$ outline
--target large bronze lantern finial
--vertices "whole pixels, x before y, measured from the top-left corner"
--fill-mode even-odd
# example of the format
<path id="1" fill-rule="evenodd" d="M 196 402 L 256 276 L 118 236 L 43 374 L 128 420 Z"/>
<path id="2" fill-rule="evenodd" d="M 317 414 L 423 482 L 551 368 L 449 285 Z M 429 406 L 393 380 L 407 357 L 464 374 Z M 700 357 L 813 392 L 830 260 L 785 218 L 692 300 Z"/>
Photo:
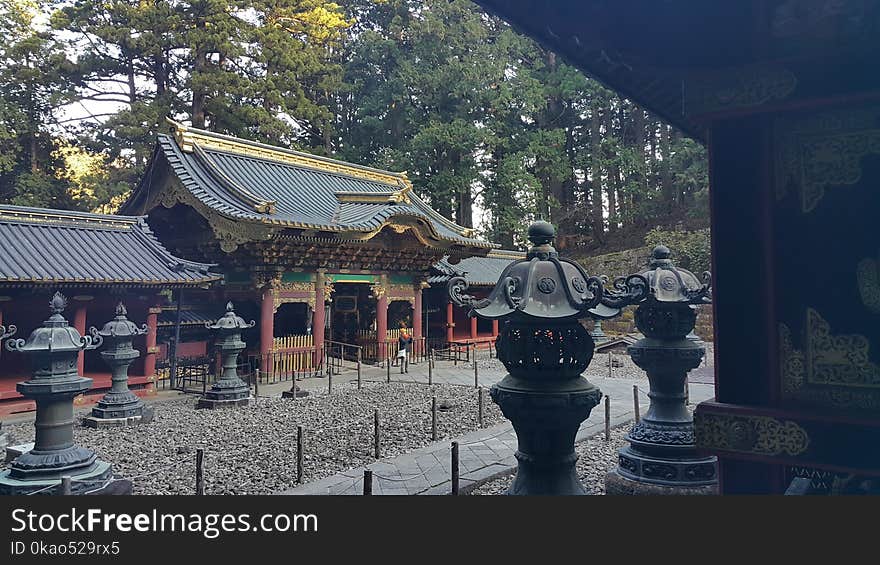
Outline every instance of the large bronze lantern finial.
<path id="1" fill-rule="evenodd" d="M 594 344 L 589 332 L 578 320 L 593 315 L 598 306 L 606 316 L 614 315 L 616 307 L 600 305 L 605 293 L 601 279 L 589 275 L 577 264 L 560 258 L 551 244 L 556 232 L 551 224 L 541 221 L 531 224 L 528 233 L 532 245 L 525 259 L 514 262 L 503 271 L 497 284 L 486 299 L 478 300 L 464 293 L 469 285 L 463 277 L 456 277 L 449 281 L 449 294 L 454 303 L 471 308 L 468 315 L 503 322 L 497 341 L 498 357 L 508 371 L 504 379 L 491 388 L 491 397 L 514 426 L 518 439 L 518 472 L 507 494 L 586 494 L 575 472 L 574 438 L 580 425 L 600 401 L 602 392 L 582 376 L 593 356 Z"/>
<path id="2" fill-rule="evenodd" d="M 698 305 L 711 303 L 710 274 L 705 272 L 703 282 L 690 271 L 675 266 L 670 258 L 671 252 L 666 246 L 660 245 L 653 249 L 648 269 L 638 275 L 632 275 L 617 285 L 618 293 L 611 292 L 606 302 L 637 305 L 635 316 L 636 326 L 645 337 L 628 348 L 628 352 L 635 363 L 647 373 L 650 385 L 650 408 L 627 435 L 630 445 L 619 450 L 619 468 L 606 477 L 606 492 L 615 494 L 712 493 L 717 483 L 716 458 L 699 456 L 695 449 L 693 417 L 686 407 L 688 371 L 698 367 L 705 354 L 704 343 L 690 334 L 695 326 Z M 645 282 L 649 292 L 641 296 L 627 295 L 625 281 L 635 280 L 634 276 Z"/>
<path id="3" fill-rule="evenodd" d="M 222 372 L 220 377 L 198 402 L 197 408 L 217 408 L 230 406 L 247 405 L 251 398 L 249 385 L 240 379 L 237 373 L 237 362 L 239 354 L 245 349 L 246 345 L 241 338 L 242 330 L 254 327 L 256 321 L 247 322 L 235 313 L 232 302 L 228 302 L 226 306 L 226 314 L 213 323 L 205 323 L 206 328 L 213 330 L 218 336 L 215 342 L 222 359 Z"/>
<path id="4" fill-rule="evenodd" d="M 36 403 L 35 429 L 36 433 L 34 448 L 13 460 L 9 469 L 0 474 L 0 494 L 60 493 L 62 476 L 72 477 L 72 494 L 99 491 L 108 486 L 112 478 L 112 469 L 109 463 L 98 460 L 95 451 L 75 445 L 73 438 L 73 398 L 91 388 L 92 379 L 78 375 L 77 358 L 80 351 L 94 349 L 102 345 L 102 337 L 95 331 L 84 337 L 61 315 L 68 303 L 62 294 L 56 292 L 50 303 L 52 315 L 26 339 L 16 339 L 5 342 L 7 350 L 20 352 L 31 358 L 32 374 L 31 380 L 18 383 L 16 388 L 23 396 L 34 399 Z"/>

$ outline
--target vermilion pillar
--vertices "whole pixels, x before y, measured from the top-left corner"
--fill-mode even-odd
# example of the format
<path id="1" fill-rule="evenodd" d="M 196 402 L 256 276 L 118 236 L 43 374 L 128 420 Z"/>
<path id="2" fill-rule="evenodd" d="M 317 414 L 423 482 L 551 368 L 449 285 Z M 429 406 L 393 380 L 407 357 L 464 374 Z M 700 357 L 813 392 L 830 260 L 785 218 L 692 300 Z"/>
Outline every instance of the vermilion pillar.
<path id="1" fill-rule="evenodd" d="M 475 317 L 471 317 L 470 320 L 470 336 L 473 341 L 477 338 L 477 318 Z"/>
<path id="2" fill-rule="evenodd" d="M 422 337 L 422 290 L 420 286 L 416 286 L 413 310 L 413 329 L 414 353 L 418 353 L 419 344 Z"/>
<path id="3" fill-rule="evenodd" d="M 377 337 L 379 353 L 379 357 L 384 360 L 387 356 L 386 340 L 387 336 L 387 321 L 388 299 L 383 289 L 381 294 L 378 299 L 377 304 Z"/>
<path id="4" fill-rule="evenodd" d="M 267 284 L 263 290 L 261 302 L 260 327 L 260 350 L 262 370 L 266 372 L 269 366 L 269 356 L 272 351 L 274 343 L 274 290 L 270 284 Z"/>
<path id="5" fill-rule="evenodd" d="M 82 335 L 86 334 L 86 302 L 81 302 L 76 307 L 74 319 L 74 328 Z M 78 374 L 82 376 L 84 373 L 84 349 L 78 352 L 78 360 L 77 364 L 78 370 Z"/>
<path id="6" fill-rule="evenodd" d="M 492 320 L 492 335 L 497 337 L 499 333 L 499 324 L 498 320 Z"/>
<path id="7" fill-rule="evenodd" d="M 454 341 L 454 316 L 453 305 L 451 302 L 447 302 L 446 315 L 446 324 L 447 328 L 446 337 L 447 343 L 450 343 Z"/>
<path id="8" fill-rule="evenodd" d="M 325 273 L 321 271 L 316 272 L 315 287 L 315 305 L 313 315 L 312 330 L 313 340 L 315 348 L 315 364 L 319 363 L 324 340 L 326 320 L 325 319 L 325 297 L 324 293 L 325 281 Z"/>
<path id="9" fill-rule="evenodd" d="M 161 311 L 161 307 L 157 305 L 149 308 L 146 320 L 147 329 L 147 333 L 145 337 L 145 346 L 146 352 L 144 358 L 144 376 L 151 377 L 155 375 L 157 351 L 157 335 L 158 315 Z"/>

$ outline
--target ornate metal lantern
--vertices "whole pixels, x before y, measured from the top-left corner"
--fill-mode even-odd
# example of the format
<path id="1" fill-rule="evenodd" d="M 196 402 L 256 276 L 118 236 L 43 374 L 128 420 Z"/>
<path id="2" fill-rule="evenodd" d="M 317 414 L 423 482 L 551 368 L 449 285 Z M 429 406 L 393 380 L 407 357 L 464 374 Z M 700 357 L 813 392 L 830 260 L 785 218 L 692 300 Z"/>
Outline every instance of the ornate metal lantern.
<path id="1" fill-rule="evenodd" d="M 452 278 L 449 284 L 450 297 L 457 305 L 470 307 L 469 315 L 487 319 L 504 321 L 497 342 L 498 358 L 509 372 L 504 379 L 491 388 L 491 397 L 514 426 L 518 439 L 518 472 L 507 494 L 586 494 L 575 472 L 574 438 L 579 427 L 602 398 L 602 392 L 582 376 L 593 356 L 594 344 L 589 332 L 578 320 L 590 316 L 603 299 L 603 284 L 599 278 L 589 276 L 579 265 L 559 258 L 551 243 L 555 235 L 554 226 L 540 220 L 529 227 L 529 238 L 533 245 L 524 260 L 514 262 L 504 270 L 497 285 L 486 299 L 480 300 L 465 294 L 467 283 L 463 277 Z M 613 308 L 603 307 L 603 314 L 613 314 Z"/>
<path id="2" fill-rule="evenodd" d="M 616 295 L 617 303 L 638 304 L 635 314 L 636 327 L 646 336 L 627 349 L 635 364 L 646 371 L 650 384 L 650 408 L 628 434 L 629 445 L 619 450 L 619 468 L 606 477 L 606 491 L 613 494 L 678 492 L 683 493 L 713 493 L 717 484 L 716 457 L 699 457 L 695 450 L 693 418 L 686 406 L 688 372 L 699 365 L 705 353 L 704 343 L 691 334 L 696 322 L 696 305 L 711 303 L 710 274 L 705 272 L 703 283 L 691 272 L 673 265 L 668 247 L 660 245 L 653 249 L 648 270 L 627 280 L 641 279 L 648 289 L 648 293 L 640 295 L 621 292 Z M 626 285 L 621 283 L 617 287 L 622 291 Z"/>
<path id="3" fill-rule="evenodd" d="M 103 397 L 92 411 L 92 416 L 83 420 L 84 426 L 97 427 L 137 423 L 143 418 L 145 407 L 143 401 L 130 391 L 128 385 L 128 369 L 131 363 L 140 356 L 139 352 L 131 346 L 135 337 L 146 334 L 148 330 L 145 324 L 139 327 L 126 317 L 127 311 L 123 303 L 119 302 L 115 311 L 116 317 L 105 324 L 99 332 L 93 327 L 90 332 L 101 336 L 107 346 L 100 355 L 111 368 L 111 390 Z"/>
<path id="4" fill-rule="evenodd" d="M 254 327 L 256 321 L 245 322 L 243 318 L 235 314 L 232 302 L 228 302 L 226 308 L 226 314 L 213 323 L 206 323 L 207 328 L 215 331 L 219 335 L 215 343 L 221 354 L 222 360 L 222 372 L 220 377 L 198 402 L 198 408 L 216 408 L 229 406 L 246 405 L 251 398 L 249 385 L 240 379 L 237 374 L 237 363 L 238 355 L 245 349 L 246 345 L 241 338 L 242 330 Z"/>
<path id="5" fill-rule="evenodd" d="M 7 327 L 0 325 L 0 343 L 4 339 L 11 337 L 18 331 L 15 325 L 11 325 Z M 2 429 L 2 421 L 0 421 L 0 452 L 5 452 L 6 447 L 8 443 L 7 435 Z"/>
<path id="6" fill-rule="evenodd" d="M 107 486 L 112 477 L 111 464 L 98 460 L 94 451 L 75 445 L 73 439 L 73 397 L 90 389 L 92 379 L 82 377 L 77 370 L 77 359 L 80 351 L 94 349 L 102 344 L 102 337 L 95 332 L 82 337 L 75 328 L 69 326 L 62 313 L 68 303 L 62 294 L 56 293 L 50 303 L 52 315 L 26 339 L 7 340 L 6 346 L 9 351 L 18 351 L 30 357 L 33 370 L 32 379 L 17 384 L 17 390 L 26 397 L 33 398 L 36 403 L 36 436 L 34 448 L 16 458 L 9 469 L 0 473 L 0 494 L 58 493 L 62 476 L 72 477 L 72 494 L 100 490 Z"/>

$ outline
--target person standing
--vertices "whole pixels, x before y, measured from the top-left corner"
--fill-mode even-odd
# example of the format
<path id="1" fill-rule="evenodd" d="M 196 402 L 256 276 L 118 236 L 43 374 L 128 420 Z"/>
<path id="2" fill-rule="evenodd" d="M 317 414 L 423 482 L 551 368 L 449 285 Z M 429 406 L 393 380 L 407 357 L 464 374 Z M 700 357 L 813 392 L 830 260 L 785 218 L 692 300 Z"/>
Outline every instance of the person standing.
<path id="1" fill-rule="evenodd" d="M 403 374 L 404 372 L 408 373 L 408 362 L 409 354 L 413 342 L 412 338 L 406 330 L 402 330 L 398 340 L 398 353 L 397 357 L 400 362 L 401 369 L 399 373 Z"/>

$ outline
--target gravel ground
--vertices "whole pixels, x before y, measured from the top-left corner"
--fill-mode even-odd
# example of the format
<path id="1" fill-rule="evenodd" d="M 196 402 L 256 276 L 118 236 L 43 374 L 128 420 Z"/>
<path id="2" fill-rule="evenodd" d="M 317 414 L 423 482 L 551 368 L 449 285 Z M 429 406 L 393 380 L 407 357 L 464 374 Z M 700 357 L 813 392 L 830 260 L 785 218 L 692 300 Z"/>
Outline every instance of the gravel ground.
<path id="1" fill-rule="evenodd" d="M 626 444 L 624 437 L 631 427 L 631 423 L 616 428 L 611 430 L 611 440 L 606 443 L 604 433 L 599 434 L 575 445 L 575 449 L 579 457 L 576 464 L 578 475 L 588 494 L 593 495 L 604 495 L 604 478 L 607 473 L 615 468 L 617 461 L 617 450 Z M 504 493 L 510 485 L 513 479 L 513 475 L 508 475 L 488 482 L 474 489 L 470 494 L 475 495 L 499 495 Z"/>
<path id="2" fill-rule="evenodd" d="M 381 423 L 381 457 L 390 457 L 430 444 L 431 422 L 431 396 L 436 395 L 440 406 L 446 401 L 453 407 L 447 411 L 438 410 L 438 439 L 454 437 L 477 429 L 477 392 L 470 387 L 396 383 L 367 385 L 359 392 L 352 383 L 335 387 L 333 394 L 319 393 L 302 399 L 258 398 L 246 407 L 218 410 L 196 410 L 193 397 L 155 403 L 156 414 L 153 423 L 126 428 L 92 429 L 76 426 L 74 435 L 77 444 L 96 450 L 100 458 L 113 464 L 115 474 L 134 479 L 134 494 L 195 494 L 195 448 L 205 448 L 205 494 L 268 494 L 296 486 L 296 433 L 298 424 L 304 427 L 304 483 L 373 462 L 373 411 L 379 408 Z M 10 444 L 33 441 L 34 430 L 32 422 L 3 426 L 10 436 Z M 504 420 L 498 408 L 484 395 L 484 426 L 491 426 Z"/>

